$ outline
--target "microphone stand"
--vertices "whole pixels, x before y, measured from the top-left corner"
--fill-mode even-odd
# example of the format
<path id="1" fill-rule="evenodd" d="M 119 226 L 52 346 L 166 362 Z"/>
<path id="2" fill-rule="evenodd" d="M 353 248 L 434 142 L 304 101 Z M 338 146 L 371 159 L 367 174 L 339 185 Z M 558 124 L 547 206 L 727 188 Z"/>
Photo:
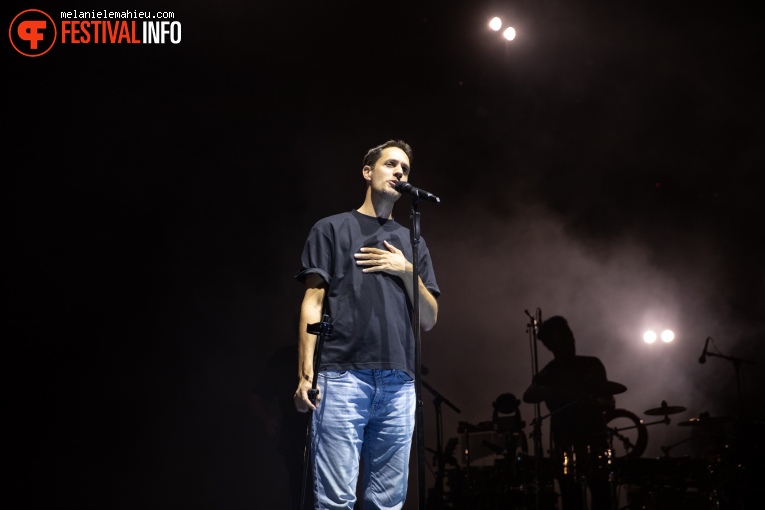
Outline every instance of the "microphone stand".
<path id="1" fill-rule="evenodd" d="M 744 391 L 741 370 L 741 363 L 748 363 L 754 365 L 758 364 L 754 361 L 710 352 L 706 352 L 706 357 L 716 357 L 733 362 L 736 374 L 736 379 L 739 402 L 740 416 L 743 416 L 745 412 Z"/>
<path id="2" fill-rule="evenodd" d="M 314 356 L 314 371 L 312 379 L 312 387 L 308 392 L 308 396 L 310 401 L 315 404 L 318 393 L 317 385 L 323 346 L 325 339 L 332 331 L 332 327 L 328 314 L 323 314 L 322 321 L 318 323 L 308 324 L 306 329 L 309 334 L 313 334 L 318 336 Z M 307 427 L 304 452 L 303 471 L 301 494 L 300 509 L 304 508 L 307 481 L 308 465 L 310 461 L 310 455 L 312 418 L 309 418 Z"/>
<path id="3" fill-rule="evenodd" d="M 533 489 L 535 494 L 535 508 L 538 510 L 541 508 L 541 486 L 540 482 L 541 478 L 540 474 L 543 455 L 541 430 L 542 420 L 540 409 L 540 402 L 536 401 L 533 405 L 534 410 L 533 429 L 532 433 L 534 449 L 534 468 L 535 476 L 533 485 Z M 537 337 L 537 330 L 538 326 L 536 318 L 529 313 L 527 309 L 523 311 L 532 321 L 526 326 L 529 333 L 529 338 L 532 357 L 532 384 L 536 392 L 538 386 L 538 360 Z"/>
<path id="4" fill-rule="evenodd" d="M 418 471 L 418 486 L 419 510 L 425 510 L 426 505 L 424 427 L 423 405 L 422 396 L 421 341 L 419 306 L 419 270 L 420 214 L 418 208 L 419 199 L 414 197 L 411 202 L 411 211 L 412 227 L 411 231 L 413 288 L 412 305 L 412 325 L 415 341 L 415 381 L 416 405 L 415 422 L 417 449 Z"/>

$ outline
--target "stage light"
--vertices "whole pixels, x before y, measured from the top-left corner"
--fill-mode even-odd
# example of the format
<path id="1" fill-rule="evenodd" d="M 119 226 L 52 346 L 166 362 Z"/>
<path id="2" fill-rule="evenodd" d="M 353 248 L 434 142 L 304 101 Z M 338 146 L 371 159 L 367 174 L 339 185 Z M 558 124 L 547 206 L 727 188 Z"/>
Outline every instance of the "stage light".
<path id="1" fill-rule="evenodd" d="M 657 336 L 655 332 L 650 330 L 644 333 L 643 338 L 645 342 L 649 344 L 653 343 L 657 340 Z"/>
<path id="2" fill-rule="evenodd" d="M 500 18 L 498 17 L 493 17 L 489 22 L 489 27 L 494 31 L 498 31 L 500 30 L 502 26 L 502 22 Z"/>
<path id="3" fill-rule="evenodd" d="M 663 330 L 661 334 L 661 338 L 663 342 L 667 343 L 671 342 L 674 338 L 675 335 L 674 335 L 673 331 L 669 330 Z"/>
<path id="4" fill-rule="evenodd" d="M 503 32 L 503 36 L 506 40 L 511 41 L 515 38 L 516 34 L 516 32 L 514 28 L 513 27 L 509 27 Z"/>

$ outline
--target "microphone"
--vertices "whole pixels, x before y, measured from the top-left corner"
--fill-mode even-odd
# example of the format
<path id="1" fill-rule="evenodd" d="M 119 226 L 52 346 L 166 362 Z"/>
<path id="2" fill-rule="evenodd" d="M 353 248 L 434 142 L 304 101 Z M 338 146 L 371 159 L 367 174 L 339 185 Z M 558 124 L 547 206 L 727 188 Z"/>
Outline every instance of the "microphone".
<path id="1" fill-rule="evenodd" d="M 542 313 L 541 308 L 537 308 L 535 314 L 535 329 L 537 333 L 542 322 Z"/>
<path id="2" fill-rule="evenodd" d="M 706 361 L 708 344 L 711 337 L 707 337 L 705 343 L 703 352 L 698 361 L 699 361 L 700 364 L 704 364 Z"/>
<path id="3" fill-rule="evenodd" d="M 402 194 L 407 193 L 412 195 L 418 198 L 428 200 L 436 203 L 440 203 L 440 198 L 424 190 L 416 188 L 407 182 L 401 181 L 396 181 L 393 186 L 398 192 Z"/>

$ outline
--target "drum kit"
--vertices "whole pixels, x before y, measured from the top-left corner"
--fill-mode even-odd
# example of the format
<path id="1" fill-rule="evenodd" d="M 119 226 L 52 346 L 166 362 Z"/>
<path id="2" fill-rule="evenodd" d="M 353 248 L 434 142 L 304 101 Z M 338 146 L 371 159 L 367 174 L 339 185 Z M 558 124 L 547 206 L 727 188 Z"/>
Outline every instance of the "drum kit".
<path id="1" fill-rule="evenodd" d="M 527 438 L 534 436 L 526 431 L 526 423 L 520 418 L 519 401 L 511 394 L 503 394 L 495 402 L 492 420 L 475 424 L 459 422 L 458 437 L 449 439 L 441 457 L 450 461 L 440 464 L 437 479 L 445 481 L 447 490 L 439 490 L 437 501 L 429 501 L 428 509 L 509 510 L 558 509 L 561 480 L 579 481 L 584 495 L 588 480 L 598 479 L 607 481 L 611 510 L 649 509 L 698 510 L 732 508 L 730 494 L 740 466 L 719 431 L 720 427 L 736 420 L 731 416 L 711 416 L 707 413 L 679 422 L 677 426 L 690 429 L 690 437 L 672 445 L 660 447 L 664 456 L 655 458 L 644 457 L 648 441 L 648 426 L 671 423 L 670 416 L 685 412 L 688 408 L 663 401 L 659 406 L 647 409 L 641 413 L 656 420 L 646 422 L 627 409 L 612 408 L 604 411 L 607 439 L 598 445 L 581 450 L 551 451 L 550 455 L 529 453 Z M 537 403 L 560 393 L 578 400 L 585 394 L 569 385 L 565 388 L 541 387 L 524 395 L 524 402 Z M 680 444 L 708 436 L 709 440 L 695 457 L 670 457 L 670 451 Z M 607 397 L 627 391 L 624 385 L 610 381 L 586 390 L 586 394 Z M 584 508 L 588 509 L 587 496 L 583 496 Z M 536 430 L 539 424 L 531 423 Z"/>

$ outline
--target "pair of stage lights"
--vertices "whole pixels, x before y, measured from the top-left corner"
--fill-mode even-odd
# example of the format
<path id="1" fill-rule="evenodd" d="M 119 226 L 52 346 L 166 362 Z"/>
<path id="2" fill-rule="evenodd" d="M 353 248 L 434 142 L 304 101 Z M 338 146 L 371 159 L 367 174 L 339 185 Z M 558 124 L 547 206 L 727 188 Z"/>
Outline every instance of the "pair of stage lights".
<path id="1" fill-rule="evenodd" d="M 673 331 L 668 329 L 661 332 L 660 337 L 653 330 L 649 330 L 644 333 L 643 338 L 644 342 L 650 344 L 655 343 L 659 337 L 664 343 L 669 343 L 673 341 L 675 336 Z"/>
<path id="2" fill-rule="evenodd" d="M 492 31 L 499 32 L 503 28 L 503 22 L 501 18 L 497 17 L 493 17 L 489 22 L 489 26 Z M 511 41 L 516 38 L 516 30 L 512 27 L 507 27 L 502 31 L 502 35 L 506 40 Z"/>

